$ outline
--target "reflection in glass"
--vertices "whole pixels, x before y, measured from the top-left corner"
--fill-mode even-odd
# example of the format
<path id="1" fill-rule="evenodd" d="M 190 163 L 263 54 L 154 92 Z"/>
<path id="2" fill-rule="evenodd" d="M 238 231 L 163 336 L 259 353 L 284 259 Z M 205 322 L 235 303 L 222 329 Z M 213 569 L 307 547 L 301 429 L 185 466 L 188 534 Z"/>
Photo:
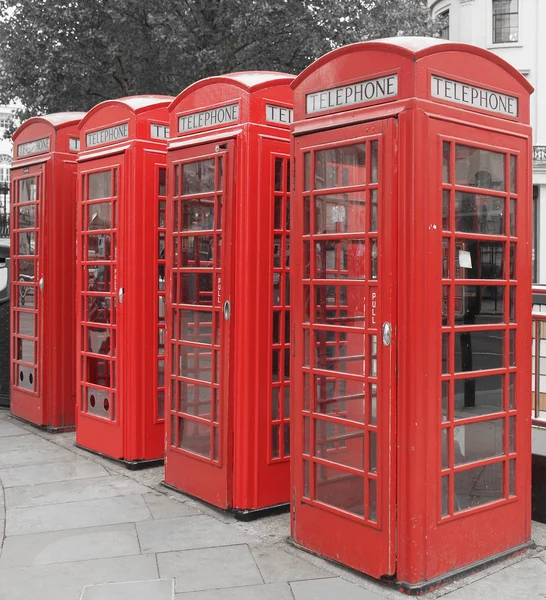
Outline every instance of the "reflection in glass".
<path id="1" fill-rule="evenodd" d="M 315 151 L 315 189 L 319 189 L 357 185 L 365 183 L 366 179 L 365 167 L 366 147 L 364 143 L 354 145 Z"/>
<path id="2" fill-rule="evenodd" d="M 87 303 L 86 320 L 90 322 L 103 323 L 110 323 L 111 311 L 111 297 L 91 296 L 87 296 Z"/>
<path id="3" fill-rule="evenodd" d="M 184 195 L 200 193 L 211 192 L 215 190 L 215 158 L 183 164 L 182 169 L 183 193 Z"/>
<path id="4" fill-rule="evenodd" d="M 91 235 L 87 236 L 87 243 L 88 255 L 87 260 L 110 260 L 111 256 L 111 236 L 108 234 L 99 234 L 95 235 Z"/>
<path id="5" fill-rule="evenodd" d="M 19 281 L 24 282 L 30 282 L 34 281 L 35 277 L 35 261 L 32 259 L 21 259 L 16 262 L 18 269 L 18 275 Z"/>
<path id="6" fill-rule="evenodd" d="M 460 300 L 460 310 L 455 313 L 455 325 L 461 325 L 474 324 L 479 325 L 505 322 L 504 311 L 505 306 L 504 295 L 505 288 L 502 286 L 455 286 L 455 297 Z"/>
<path id="7" fill-rule="evenodd" d="M 214 197 L 197 200 L 185 201 L 182 202 L 182 230 L 187 231 L 214 230 Z"/>
<path id="8" fill-rule="evenodd" d="M 445 232 L 450 230 L 450 190 L 442 190 L 442 228 Z"/>
<path id="9" fill-rule="evenodd" d="M 504 330 L 488 330 L 486 331 L 474 331 L 459 333 L 455 333 L 455 372 L 463 372 L 502 368 L 503 364 Z"/>
<path id="10" fill-rule="evenodd" d="M 450 154 L 451 144 L 448 142 L 443 142 L 443 155 L 442 178 L 442 183 L 451 183 L 450 172 Z"/>
<path id="11" fill-rule="evenodd" d="M 182 418 L 179 418 L 179 439 L 178 444 L 181 449 L 203 456 L 210 459 L 211 457 L 210 447 L 211 443 L 211 426 Z"/>
<path id="12" fill-rule="evenodd" d="M 342 465 L 348 466 L 363 471 L 364 469 L 364 431 L 355 427 L 333 423 L 329 421 L 316 419 L 315 422 L 315 445 L 314 456 Z M 332 449 L 340 446 L 344 447 L 342 451 L 332 452 Z"/>
<path id="13" fill-rule="evenodd" d="M 510 159 L 510 191 L 515 194 L 517 190 L 517 157 L 511 154 Z"/>
<path id="14" fill-rule="evenodd" d="M 503 279 L 504 243 L 465 239 L 456 239 L 455 266 L 456 279 Z"/>
<path id="15" fill-rule="evenodd" d="M 111 364 L 109 359 L 106 359 L 94 357 L 87 357 L 87 382 L 105 387 L 111 387 L 111 377 L 110 370 Z"/>
<path id="16" fill-rule="evenodd" d="M 165 196 L 166 194 L 166 168 L 159 168 L 158 190 L 158 195 L 161 196 Z"/>
<path id="17" fill-rule="evenodd" d="M 510 235 L 515 237 L 517 235 L 516 232 L 516 209 L 517 205 L 515 199 L 510 199 Z"/>
<path id="18" fill-rule="evenodd" d="M 455 230 L 460 232 L 479 233 L 490 235 L 504 235 L 504 198 L 459 192 L 455 193 Z"/>
<path id="19" fill-rule="evenodd" d="M 107 198 L 112 197 L 112 172 L 110 170 L 88 174 L 88 199 L 91 200 L 102 198 Z"/>
<path id="20" fill-rule="evenodd" d="M 323 234 L 357 232 L 366 232 L 365 209 L 365 197 L 364 193 L 344 193 L 342 194 L 321 195 L 315 197 L 315 233 Z"/>
<path id="21" fill-rule="evenodd" d="M 489 376 L 454 380 L 454 419 L 460 419 L 503 411 L 503 385 L 504 377 L 500 375 Z"/>
<path id="22" fill-rule="evenodd" d="M 212 314 L 208 311 L 186 310 L 179 310 L 180 324 L 179 330 L 181 340 L 206 344 L 212 344 Z"/>
<path id="23" fill-rule="evenodd" d="M 310 177 L 311 179 L 310 171 L 311 165 L 310 152 L 306 152 L 304 155 L 304 191 L 310 191 Z"/>
<path id="24" fill-rule="evenodd" d="M 505 190 L 505 154 L 462 145 L 456 145 L 455 168 L 455 174 L 456 184 L 495 190 Z"/>
<path id="25" fill-rule="evenodd" d="M 376 232 L 378 229 L 378 190 L 373 188 L 370 192 L 370 225 L 369 232 Z"/>
<path id="26" fill-rule="evenodd" d="M 442 421 L 449 421 L 449 381 L 442 381 Z"/>
<path id="27" fill-rule="evenodd" d="M 198 416 L 205 418 L 210 419 L 211 415 L 211 402 L 213 389 L 209 386 L 183 381 L 178 381 L 178 391 L 180 399 L 180 411 L 189 415 Z"/>
<path id="28" fill-rule="evenodd" d="M 35 337 L 35 318 L 34 313 L 21 312 L 17 311 L 17 321 L 18 319 L 17 329 L 16 333 L 18 333 L 30 337 Z"/>
<path id="29" fill-rule="evenodd" d="M 29 177 L 19 181 L 19 203 L 32 202 L 37 202 L 37 182 L 36 177 Z"/>
<path id="30" fill-rule="evenodd" d="M 37 207 L 36 205 L 29 205 L 25 206 L 20 206 L 17 208 L 18 216 L 18 227 L 21 229 L 32 228 L 36 227 L 37 221 L 36 219 Z"/>
<path id="31" fill-rule="evenodd" d="M 442 517 L 449 516 L 449 476 L 443 476 L 442 479 Z"/>
<path id="32" fill-rule="evenodd" d="M 378 140 L 371 141 L 371 183 L 377 183 L 378 181 Z"/>
<path id="33" fill-rule="evenodd" d="M 102 265 L 88 266 L 88 284 L 87 288 L 89 291 L 108 292 L 111 288 L 111 267 Z"/>
<path id="34" fill-rule="evenodd" d="M 206 306 L 212 305 L 213 299 L 213 273 L 181 273 L 180 277 L 181 293 L 180 303 L 185 304 L 194 304 Z"/>
<path id="35" fill-rule="evenodd" d="M 35 355 L 34 351 L 35 349 L 35 345 L 33 340 L 29 340 L 17 338 L 17 359 L 27 363 L 34 364 L 35 360 Z"/>
<path id="36" fill-rule="evenodd" d="M 446 469 L 450 467 L 449 460 L 449 428 L 445 428 L 440 431 L 442 431 L 442 469 Z"/>
<path id="37" fill-rule="evenodd" d="M 516 461 L 517 460 L 513 459 L 509 461 L 509 493 L 510 497 L 515 495 L 516 473 Z"/>
<path id="38" fill-rule="evenodd" d="M 455 479 L 454 483 L 455 489 L 455 512 L 459 512 L 463 510 L 479 506 L 503 498 L 503 463 L 499 462 L 469 469 L 455 473 Z"/>
<path id="39" fill-rule="evenodd" d="M 328 285 L 319 284 L 314 285 L 315 292 L 316 304 L 314 323 L 333 325 L 340 325 L 356 327 L 364 327 L 366 288 L 362 286 Z"/>
<path id="40" fill-rule="evenodd" d="M 455 466 L 504 455 L 504 418 L 496 419 L 461 425 L 454 427 L 454 456 Z"/>
<path id="41" fill-rule="evenodd" d="M 35 308 L 35 288 L 32 286 L 17 286 L 18 293 L 17 294 L 17 306 L 26 308 L 30 309 Z"/>
<path id="42" fill-rule="evenodd" d="M 364 336 L 359 333 L 337 332 L 334 330 L 324 330 L 315 330 L 315 367 L 320 369 L 333 371 L 337 373 L 345 373 L 359 375 L 363 375 L 364 351 Z"/>
<path id="43" fill-rule="evenodd" d="M 35 255 L 35 233 L 33 232 L 18 233 L 18 255 Z"/>
<path id="44" fill-rule="evenodd" d="M 315 243 L 315 249 L 316 253 L 315 257 L 316 279 L 364 279 L 366 274 L 365 248 L 365 244 L 364 240 L 345 240 L 322 240 Z"/>
<path id="45" fill-rule="evenodd" d="M 102 203 L 93 203 L 87 205 L 87 214 L 88 218 L 87 225 L 87 229 L 91 231 L 93 230 L 112 229 L 112 204 L 109 202 L 104 202 Z"/>
<path id="46" fill-rule="evenodd" d="M 351 513 L 360 517 L 364 517 L 364 480 L 362 476 L 350 474 L 332 467 L 328 467 L 321 465 L 313 464 L 315 471 L 315 485 L 314 496 L 317 502 L 321 502 L 335 508 Z"/>
<path id="47" fill-rule="evenodd" d="M 87 347 L 87 351 L 97 354 L 110 355 L 110 330 L 106 328 L 88 327 L 87 330 L 87 336 L 88 342 Z"/>

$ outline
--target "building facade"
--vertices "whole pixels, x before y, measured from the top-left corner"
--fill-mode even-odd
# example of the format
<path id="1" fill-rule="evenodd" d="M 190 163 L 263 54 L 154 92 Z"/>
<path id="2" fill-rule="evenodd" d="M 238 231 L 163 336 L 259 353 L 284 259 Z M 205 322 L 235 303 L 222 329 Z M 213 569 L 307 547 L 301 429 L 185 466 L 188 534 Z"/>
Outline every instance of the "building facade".
<path id="1" fill-rule="evenodd" d="M 546 23 L 546 0 L 427 0 L 433 17 L 442 21 L 441 36 L 452 41 L 473 44 L 493 52 L 511 64 L 525 76 L 536 90 L 531 98 L 531 123 L 533 130 L 533 264 L 533 282 L 546 285 L 546 110 L 546 62 L 543 58 L 546 54 L 546 36 L 542 35 L 541 24 Z"/>
<path id="2" fill-rule="evenodd" d="M 11 126 L 17 106 L 12 104 L 8 105 L 4 105 L 0 104 L 0 237 L 9 237 L 9 218 L 10 208 L 9 191 L 10 171 L 12 160 L 12 150 L 13 146 L 11 139 L 4 137 L 5 131 Z"/>

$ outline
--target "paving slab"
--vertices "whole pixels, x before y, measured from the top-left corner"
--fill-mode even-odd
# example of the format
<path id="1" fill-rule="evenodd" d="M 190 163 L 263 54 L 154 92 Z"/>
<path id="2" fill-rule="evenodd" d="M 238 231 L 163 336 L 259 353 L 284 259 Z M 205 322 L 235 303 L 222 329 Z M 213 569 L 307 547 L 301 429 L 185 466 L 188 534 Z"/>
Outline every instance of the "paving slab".
<path id="1" fill-rule="evenodd" d="M 140 554 L 140 548 L 134 524 L 126 524 L 103 527 L 92 527 L 81 529 L 35 534 L 11 536 L 5 539 L 3 551 L 0 557 L 0 570 L 5 569 L 105 558 L 136 555 Z"/>
<path id="2" fill-rule="evenodd" d="M 157 554 L 159 572 L 161 577 L 175 577 L 175 591 L 183 592 L 225 588 L 248 585 L 262 584 L 263 580 L 247 545 L 243 545 L 219 547 Z"/>
<path id="3" fill-rule="evenodd" d="M 257 547 L 251 547 L 251 552 L 265 582 L 265 583 L 284 582 L 333 577 L 332 574 L 317 567 L 304 560 L 286 552 L 279 548 L 270 546 L 259 546 Z"/>
<path id="4" fill-rule="evenodd" d="M 112 583 L 143 580 L 149 580 L 158 578 L 155 556 L 149 555 L 74 562 L 54 565 L 9 569 L 0 572 L 0 600 L 78 600 L 82 590 L 85 586 L 108 582 Z"/>
<path id="5" fill-rule="evenodd" d="M 497 572 L 483 577 L 469 585 L 442 596 L 447 600 L 474 600 L 478 598 L 493 598 L 497 600 L 513 600 L 517 599 L 534 600 L 544 600 L 546 596 L 546 564 L 535 556 L 519 562 Z"/>
<path id="6" fill-rule="evenodd" d="M 203 591 L 197 592 L 181 593 L 175 595 L 176 600 L 295 600 L 287 583 L 278 583 L 276 584 L 269 584 Z M 338 598 L 329 600 L 343 600 Z"/>
<path id="7" fill-rule="evenodd" d="M 20 508 L 91 500 L 136 494 L 144 494 L 148 495 L 149 489 L 127 477 L 121 476 L 91 478 L 26 486 L 7 488 L 5 492 L 7 506 L 11 508 Z"/>
<path id="8" fill-rule="evenodd" d="M 141 521 L 152 517 L 141 495 L 119 497 L 26 508 L 14 509 L 7 508 L 6 529 L 6 536 L 54 531 Z"/>
<path id="9" fill-rule="evenodd" d="M 68 450 L 44 442 L 45 445 L 32 443 L 28 446 L 24 446 L 16 448 L 6 449 L 0 448 L 0 469 L 11 467 L 29 465 L 36 465 L 53 462 L 70 461 L 74 459 L 73 453 Z M 35 439 L 31 436 L 24 435 L 15 437 L 1 438 L 0 443 L 12 440 L 18 440 L 30 438 Z"/>
<path id="10" fill-rule="evenodd" d="M 56 462 L 52 461 L 48 464 L 31 465 L 25 466 L 6 468 L 0 468 L 0 480 L 5 488 L 56 482 L 89 478 L 110 476 L 104 467 L 89 460 L 73 457 L 70 462 Z"/>
<path id="11" fill-rule="evenodd" d="M 297 581 L 290 583 L 294 599 L 297 600 L 330 600 L 334 599 L 353 600 L 384 600 L 384 597 L 371 591 L 358 586 L 338 577 L 334 578 L 302 581 Z M 407 596 L 400 594 L 400 599 L 407 598 Z"/>
<path id="12" fill-rule="evenodd" d="M 162 519 L 198 515 L 203 513 L 194 505 L 190 506 L 185 503 L 174 498 L 169 497 L 159 493 L 145 493 L 143 497 L 154 519 Z M 146 491 L 150 492 L 149 488 L 146 488 Z"/>
<path id="13" fill-rule="evenodd" d="M 0 419 L 0 438 L 16 436 L 25 434 L 29 433 L 26 430 L 16 425 L 6 421 Z"/>
<path id="14" fill-rule="evenodd" d="M 256 542 L 256 540 L 240 531 L 236 527 L 220 522 L 209 516 L 203 515 L 140 522 L 136 524 L 138 535 L 143 553 L 160 552 L 223 546 Z"/>
<path id="15" fill-rule="evenodd" d="M 126 583 L 112 583 L 88 586 L 83 591 L 81 600 L 173 600 L 174 596 L 174 579 L 161 579 L 159 580 L 130 582 Z"/>

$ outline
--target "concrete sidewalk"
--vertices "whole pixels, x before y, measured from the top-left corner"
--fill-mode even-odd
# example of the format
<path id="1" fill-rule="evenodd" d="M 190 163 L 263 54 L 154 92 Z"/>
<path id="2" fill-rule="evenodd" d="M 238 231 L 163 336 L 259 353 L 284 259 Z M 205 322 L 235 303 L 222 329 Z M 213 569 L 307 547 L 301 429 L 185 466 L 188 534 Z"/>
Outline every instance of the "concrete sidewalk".
<path id="1" fill-rule="evenodd" d="M 162 468 L 131 471 L 74 447 L 74 434 L 48 434 L 10 418 L 6 409 L 0 412 L 0 600 L 359 600 L 404 599 L 408 596 L 297 549 L 287 543 L 289 523 L 287 514 L 268 517 L 249 523 L 242 523 L 199 502 L 161 487 Z M 533 523 L 537 548 L 423 596 L 427 599 L 469 600 L 477 598 L 501 600 L 546 599 L 546 526 Z"/>

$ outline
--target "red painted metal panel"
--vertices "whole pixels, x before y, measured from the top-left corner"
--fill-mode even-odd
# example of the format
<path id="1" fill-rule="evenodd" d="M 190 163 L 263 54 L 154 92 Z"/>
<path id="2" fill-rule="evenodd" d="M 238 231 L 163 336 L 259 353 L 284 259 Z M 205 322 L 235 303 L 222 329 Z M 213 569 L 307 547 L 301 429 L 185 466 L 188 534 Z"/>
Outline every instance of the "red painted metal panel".
<path id="1" fill-rule="evenodd" d="M 316 471 L 327 466 L 314 445 L 313 427 L 306 443 L 306 420 L 323 419 L 306 405 L 317 393 L 313 382 L 307 387 L 305 331 L 305 308 L 307 237 L 295 246 L 293 279 L 296 338 L 293 420 L 294 427 L 292 535 L 299 544 L 377 577 L 388 574 L 409 589 L 433 583 L 452 571 L 524 546 L 530 540 L 531 254 L 531 133 L 528 123 L 530 86 L 521 75 L 499 58 L 475 47 L 421 38 L 399 38 L 352 45 L 329 53 L 305 70 L 294 82 L 295 112 L 293 156 L 296 162 L 296 224 L 308 218 L 305 197 L 317 195 L 305 177 L 319 153 L 337 144 L 355 144 L 378 119 L 396 118 L 398 135 L 384 159 L 393 161 L 386 180 L 398 196 L 397 209 L 387 193 L 384 207 L 393 206 L 387 229 L 397 256 L 378 287 L 385 300 L 384 283 L 396 281 L 392 305 L 396 354 L 392 372 L 381 373 L 379 386 L 392 392 L 385 400 L 397 415 L 391 429 L 392 446 L 380 446 L 394 495 L 382 507 L 397 518 L 391 522 L 394 542 L 373 555 L 354 541 L 362 538 L 371 495 L 364 489 L 364 516 L 334 503 L 330 494 L 327 502 L 317 500 Z M 326 347 L 312 350 L 332 358 L 339 349 Z M 374 360 L 373 349 L 365 348 L 363 366 Z M 334 452 L 340 439 L 333 434 L 329 448 Z M 333 387 L 324 398 L 338 402 Z M 359 475 L 345 464 L 337 470 Z M 352 440 L 360 436 L 351 423 Z M 296 228 L 295 240 L 307 233 Z M 313 307 L 321 297 L 311 295 Z"/>
<path id="2" fill-rule="evenodd" d="M 232 508 L 240 512 L 258 510 L 289 501 L 289 315 L 290 307 L 289 262 L 289 126 L 291 119 L 291 92 L 287 84 L 294 78 L 281 73 L 235 73 L 203 80 L 184 90 L 170 106 L 172 139 L 169 148 L 169 193 L 167 209 L 167 317 L 166 400 L 168 408 L 165 480 L 170 485 L 223 508 Z M 208 278 L 198 282 L 209 286 L 213 299 L 200 298 L 187 287 L 197 267 Z M 215 173 L 215 187 L 201 194 L 194 184 L 198 172 L 204 181 L 207 170 Z M 204 345 L 189 337 L 187 320 L 193 315 L 190 325 L 196 328 L 198 316 Z M 207 226 L 202 221 L 207 210 L 206 197 L 215 220 Z M 196 423 L 200 423 L 204 446 L 197 445 Z M 197 266 L 196 239 L 204 247 Z M 227 301 L 230 305 L 230 318 L 221 315 Z M 196 365 L 196 360 L 214 370 L 214 375 Z M 212 319 L 212 340 L 205 326 Z M 220 160 L 224 181 L 219 189 Z M 191 205 L 197 219 L 190 223 Z M 213 415 L 217 403 L 218 419 Z"/>
<path id="3" fill-rule="evenodd" d="M 80 125 L 82 151 L 78 160 L 78 221 L 77 342 L 78 420 L 76 442 L 84 448 L 130 463 L 162 459 L 164 448 L 164 337 L 165 255 L 166 141 L 168 137 L 167 106 L 172 98 L 161 96 L 137 96 L 103 103 L 91 110 Z"/>
<path id="4" fill-rule="evenodd" d="M 12 296 L 14 300 L 12 310 L 12 327 L 11 412 L 16 416 L 51 430 L 63 430 L 75 426 L 75 368 L 74 269 L 76 193 L 75 186 L 77 125 L 85 113 L 63 113 L 29 119 L 13 135 L 15 158 L 12 169 L 12 205 L 13 223 L 11 244 L 13 261 Z"/>

